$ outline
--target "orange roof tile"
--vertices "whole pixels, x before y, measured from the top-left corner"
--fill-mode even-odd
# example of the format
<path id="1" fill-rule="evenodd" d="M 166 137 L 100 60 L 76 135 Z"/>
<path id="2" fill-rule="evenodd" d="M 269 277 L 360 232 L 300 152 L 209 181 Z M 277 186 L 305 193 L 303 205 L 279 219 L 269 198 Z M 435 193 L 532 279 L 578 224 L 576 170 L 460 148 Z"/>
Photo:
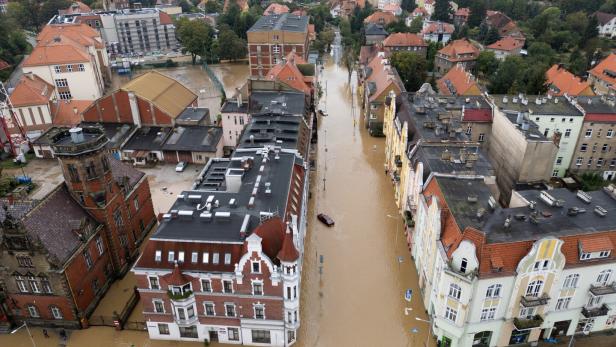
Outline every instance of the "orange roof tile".
<path id="1" fill-rule="evenodd" d="M 94 100 L 60 100 L 56 103 L 52 103 L 51 106 L 52 117 L 52 121 L 54 125 L 63 126 L 75 126 L 81 122 L 81 115 L 89 106 L 93 104 Z"/>
<path id="2" fill-rule="evenodd" d="M 17 107 L 48 104 L 50 99 L 53 95 L 54 87 L 46 82 L 41 78 L 34 74 L 23 74 L 21 77 L 17 85 L 11 94 L 10 99 L 13 105 Z"/>
<path id="3" fill-rule="evenodd" d="M 548 85 L 550 94 L 559 96 L 562 95 L 567 94 L 571 96 L 586 95 L 594 95 L 590 86 L 590 83 L 582 80 L 557 64 L 554 64 L 546 73 L 546 85 Z"/>
<path id="4" fill-rule="evenodd" d="M 392 3 L 389 3 L 383 7 L 383 11 L 393 13 L 395 14 L 401 12 L 401 8 L 400 5 Z"/>
<path id="5" fill-rule="evenodd" d="M 377 11 L 372 14 L 364 19 L 364 23 L 382 24 L 385 25 L 389 24 L 395 21 L 396 21 L 396 17 L 393 13 L 389 12 L 388 12 Z"/>
<path id="6" fill-rule="evenodd" d="M 580 240 L 580 246 L 583 252 L 592 253 L 594 252 L 609 251 L 614 249 L 614 246 L 611 241 L 609 237 L 605 236 L 596 237 L 592 237 L 588 236 L 587 238 Z"/>
<path id="7" fill-rule="evenodd" d="M 459 39 L 451 42 L 440 50 L 438 53 L 447 56 L 449 61 L 462 61 L 475 60 L 479 54 L 480 50 L 467 39 Z"/>
<path id="8" fill-rule="evenodd" d="M 452 68 L 442 77 L 437 82 L 437 86 L 440 94 L 447 95 L 480 95 L 481 92 L 474 76 L 470 72 L 465 71 L 464 67 L 458 64 Z M 472 87 L 476 87 L 473 91 Z"/>
<path id="9" fill-rule="evenodd" d="M 369 101 L 371 102 L 380 97 L 385 90 L 393 84 L 396 88 L 399 91 L 403 90 L 403 85 L 394 69 L 388 64 L 386 59 L 377 55 L 371 61 L 368 65 L 372 71 L 366 80 L 367 83 L 373 83 L 375 91 L 369 95 Z"/>
<path id="10" fill-rule="evenodd" d="M 9 64 L 5 61 L 1 59 L 0 60 L 0 70 L 3 70 L 8 68 L 12 65 Z"/>
<path id="11" fill-rule="evenodd" d="M 89 57 L 86 52 L 72 44 L 57 44 L 59 45 L 47 46 L 37 46 L 23 62 L 24 67 L 75 63 L 89 62 Z"/>
<path id="12" fill-rule="evenodd" d="M 451 34 L 455 31 L 455 29 L 454 25 L 448 23 L 442 22 L 437 22 L 439 21 L 435 22 L 430 22 L 422 31 L 423 34 L 444 33 Z"/>
<path id="13" fill-rule="evenodd" d="M 187 275 L 183 274 L 181 270 L 179 269 L 179 265 L 176 263 L 172 272 L 169 274 L 160 277 L 168 284 L 171 285 L 175 285 L 177 286 L 187 284 L 191 282 L 193 278 L 194 277 Z"/>
<path id="14" fill-rule="evenodd" d="M 507 36 L 497 41 L 492 44 L 487 46 L 488 49 L 504 51 L 510 52 L 517 49 L 522 49 L 524 42 L 513 37 Z"/>
<path id="15" fill-rule="evenodd" d="M 291 10 L 285 5 L 276 3 L 272 3 L 264 10 L 263 15 L 267 15 L 280 14 L 287 13 Z"/>
<path id="16" fill-rule="evenodd" d="M 288 226 L 287 228 L 281 249 L 280 250 L 277 255 L 278 259 L 285 262 L 291 262 L 296 261 L 299 257 L 299 253 L 296 248 L 293 241 L 293 234 L 289 231 Z"/>
<path id="17" fill-rule="evenodd" d="M 298 68 L 296 64 L 306 64 L 305 60 L 291 52 L 284 61 L 274 66 L 268 73 L 266 78 L 270 80 L 275 80 L 284 83 L 293 88 L 308 94 L 310 94 L 312 90 L 305 82 L 305 78 Z"/>
<path id="18" fill-rule="evenodd" d="M 169 25 L 173 24 L 173 21 L 170 15 L 163 11 L 160 11 L 159 14 L 160 25 Z"/>
<path id="19" fill-rule="evenodd" d="M 491 266 L 496 269 L 502 268 L 504 267 L 504 263 L 501 257 L 497 255 L 492 255 L 490 260 L 491 262 Z"/>
<path id="20" fill-rule="evenodd" d="M 383 41 L 383 45 L 386 47 L 398 46 L 407 47 L 424 46 L 428 46 L 421 37 L 415 34 L 411 33 L 392 33 Z"/>
<path id="21" fill-rule="evenodd" d="M 82 23 L 68 23 L 66 24 L 56 24 L 46 25 L 42 30 L 37 37 L 37 45 L 47 42 L 51 42 L 55 37 L 65 37 L 83 46 L 94 46 L 97 48 L 103 48 L 104 44 L 101 38 L 100 33 L 86 24 Z"/>
<path id="22" fill-rule="evenodd" d="M 602 80 L 612 85 L 616 84 L 616 54 L 612 53 L 600 62 L 593 68 L 588 72 L 597 78 Z"/>
<path id="23" fill-rule="evenodd" d="M 70 15 L 75 14 L 88 13 L 92 11 L 90 7 L 87 5 L 79 1 L 74 1 L 68 8 L 64 10 L 60 10 L 59 13 L 63 15 Z"/>

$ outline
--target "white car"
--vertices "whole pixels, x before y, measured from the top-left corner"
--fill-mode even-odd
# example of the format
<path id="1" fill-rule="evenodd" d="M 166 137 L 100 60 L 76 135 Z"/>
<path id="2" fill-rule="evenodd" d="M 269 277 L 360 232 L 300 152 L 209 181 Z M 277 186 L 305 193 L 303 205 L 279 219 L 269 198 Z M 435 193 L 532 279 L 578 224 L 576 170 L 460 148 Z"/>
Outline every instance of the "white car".
<path id="1" fill-rule="evenodd" d="M 175 170 L 177 172 L 183 172 L 187 166 L 188 165 L 187 163 L 182 161 L 177 164 Z"/>

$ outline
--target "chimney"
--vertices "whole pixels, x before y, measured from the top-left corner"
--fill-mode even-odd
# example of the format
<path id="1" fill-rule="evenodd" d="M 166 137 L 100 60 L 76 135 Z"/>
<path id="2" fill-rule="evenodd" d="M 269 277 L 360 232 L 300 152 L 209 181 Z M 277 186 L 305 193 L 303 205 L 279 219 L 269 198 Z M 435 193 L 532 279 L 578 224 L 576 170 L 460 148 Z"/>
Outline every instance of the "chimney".
<path id="1" fill-rule="evenodd" d="M 524 116 L 522 112 L 519 112 L 517 113 L 516 124 L 520 125 L 522 124 L 524 120 Z"/>
<path id="2" fill-rule="evenodd" d="M 85 141 L 82 128 L 78 127 L 74 128 L 71 128 L 69 131 L 71 137 L 71 141 L 75 144 L 81 143 Z"/>

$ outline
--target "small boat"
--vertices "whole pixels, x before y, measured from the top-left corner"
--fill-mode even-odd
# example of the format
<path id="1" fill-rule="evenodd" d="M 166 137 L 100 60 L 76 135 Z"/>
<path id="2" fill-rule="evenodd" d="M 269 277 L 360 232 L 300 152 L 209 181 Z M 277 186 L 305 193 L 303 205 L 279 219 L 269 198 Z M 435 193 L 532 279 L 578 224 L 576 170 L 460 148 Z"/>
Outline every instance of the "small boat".
<path id="1" fill-rule="evenodd" d="M 412 289 L 407 289 L 405 293 L 405 300 L 408 302 L 410 302 L 412 297 Z"/>
<path id="2" fill-rule="evenodd" d="M 335 223 L 333 219 L 327 215 L 322 213 L 321 213 L 317 215 L 317 217 L 319 220 L 320 221 L 329 227 L 333 226 Z"/>

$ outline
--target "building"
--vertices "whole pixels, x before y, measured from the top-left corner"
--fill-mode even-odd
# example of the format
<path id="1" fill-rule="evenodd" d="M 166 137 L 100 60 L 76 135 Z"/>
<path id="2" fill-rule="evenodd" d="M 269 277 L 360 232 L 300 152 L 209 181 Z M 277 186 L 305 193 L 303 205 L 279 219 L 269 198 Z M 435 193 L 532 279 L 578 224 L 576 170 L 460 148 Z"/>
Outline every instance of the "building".
<path id="1" fill-rule="evenodd" d="M 611 53 L 596 65 L 589 71 L 588 79 L 592 85 L 595 92 L 600 95 L 607 94 L 615 94 L 614 87 L 616 80 L 616 54 Z"/>
<path id="2" fill-rule="evenodd" d="M 364 30 L 366 42 L 366 45 L 375 45 L 381 43 L 390 34 L 385 30 L 383 25 L 369 23 L 365 26 Z"/>
<path id="3" fill-rule="evenodd" d="M 503 38 L 487 46 L 486 45 L 486 50 L 494 52 L 495 56 L 498 60 L 504 60 L 508 56 L 513 55 L 517 56 L 521 55 L 521 52 L 524 45 L 524 41 L 511 36 L 507 36 Z"/>
<path id="4" fill-rule="evenodd" d="M 367 24 L 369 23 L 374 24 L 380 25 L 384 27 L 391 23 L 395 22 L 397 20 L 396 16 L 392 13 L 391 12 L 375 11 L 374 13 L 364 19 L 364 23 Z"/>
<path id="5" fill-rule="evenodd" d="M 462 66 L 466 70 L 471 70 L 474 68 L 475 62 L 480 52 L 479 48 L 467 39 L 459 39 L 451 42 L 437 52 L 435 59 L 435 63 L 436 71 L 440 74 L 444 74 L 456 65 Z"/>
<path id="6" fill-rule="evenodd" d="M 401 3 L 401 1 L 399 0 L 378 0 L 377 3 L 377 7 L 379 10 L 383 10 L 385 8 L 389 5 L 398 5 L 398 7 Z"/>
<path id="7" fill-rule="evenodd" d="M 102 2 L 104 10 L 107 11 L 112 11 L 128 9 L 131 7 L 130 0 L 103 0 Z"/>
<path id="8" fill-rule="evenodd" d="M 73 1 L 67 9 L 57 11 L 61 15 L 71 15 L 75 14 L 88 13 L 92 12 L 91 8 L 85 4 L 79 1 Z"/>
<path id="9" fill-rule="evenodd" d="M 466 71 L 462 65 L 457 65 L 452 68 L 442 77 L 436 81 L 439 94 L 450 96 L 468 96 L 473 95 L 477 96 L 482 94 L 480 87 L 475 78 L 471 73 Z"/>
<path id="10" fill-rule="evenodd" d="M 616 35 L 616 15 L 610 13 L 600 12 L 595 12 L 594 15 L 596 18 L 598 23 L 597 28 L 599 36 L 611 38 Z"/>
<path id="11" fill-rule="evenodd" d="M 100 34 L 95 30 L 84 24 L 67 24 L 49 24 L 44 27 L 37 37 L 37 42 L 30 55 L 22 61 L 22 72 L 35 74 L 49 84 L 54 86 L 57 99 L 62 100 L 95 100 L 104 94 L 105 87 L 110 81 L 110 72 L 106 48 Z"/>
<path id="12" fill-rule="evenodd" d="M 248 108 L 248 102 L 244 101 L 241 93 L 238 91 L 234 99 L 227 99 L 221 108 L 221 112 L 223 133 L 223 142 L 224 146 L 230 149 L 234 149 L 238 144 L 241 135 L 245 127 L 250 121 L 250 116 Z"/>
<path id="13" fill-rule="evenodd" d="M 272 3 L 264 10 L 263 15 L 279 15 L 290 12 L 289 7 L 283 4 L 273 3 Z"/>
<path id="14" fill-rule="evenodd" d="M 386 101 L 392 91 L 397 96 L 404 90 L 404 86 L 399 77 L 396 70 L 390 64 L 387 58 L 385 58 L 384 53 L 379 53 L 364 69 L 360 92 L 363 98 L 362 102 L 365 124 L 372 136 L 381 136 L 383 133 L 383 126 L 385 106 Z"/>
<path id="15" fill-rule="evenodd" d="M 591 96 L 595 95 L 589 82 L 585 81 L 574 75 L 563 67 L 564 66 L 556 64 L 546 71 L 546 84 L 548 87 L 548 94 L 559 96 L 566 94 L 570 96 Z"/>
<path id="16" fill-rule="evenodd" d="M 539 339 L 554 338 L 567 339 L 569 335 L 604 331 L 612 328 L 616 317 L 613 310 L 614 276 L 612 251 L 615 237 L 613 221 L 607 215 L 616 205 L 616 195 L 611 187 L 601 191 L 573 193 L 563 188 L 546 191 L 530 190 L 515 193 L 510 208 L 500 208 L 481 180 L 433 176 L 427 183 L 415 220 L 415 235 L 412 252 L 419 276 L 419 282 L 424 303 L 430 310 L 432 329 L 441 345 L 464 346 L 479 344 L 486 346 L 501 346 L 525 343 L 536 343 Z M 592 202 L 586 213 L 579 212 Z"/>
<path id="17" fill-rule="evenodd" d="M 105 134 L 97 128 L 75 128 L 57 132 L 51 140 L 66 180 L 40 201 L 5 201 L 2 211 L 2 229 L 3 239 L 0 255 L 4 269 L 0 276 L 10 319 L 16 322 L 27 320 L 28 324 L 59 328 L 79 328 L 88 326 L 88 318 L 114 279 L 124 274 L 138 253 L 138 247 L 152 226 L 156 223 L 148 183 L 144 174 L 110 157 L 105 148 L 107 141 Z"/>
<path id="18" fill-rule="evenodd" d="M 237 5 L 239 8 L 241 12 L 245 12 L 249 10 L 249 4 L 248 0 L 226 0 L 224 1 L 223 12 L 224 12 L 228 11 L 229 7 L 233 5 Z"/>
<path id="19" fill-rule="evenodd" d="M 8 2 L 8 0 L 0 0 L 0 13 L 6 13 Z"/>
<path id="20" fill-rule="evenodd" d="M 365 5 L 365 0 L 329 0 L 330 6 L 330 13 L 334 18 L 338 17 L 342 17 L 346 18 L 350 16 L 356 8 L 364 9 Z"/>
<path id="21" fill-rule="evenodd" d="M 499 36 L 503 38 L 509 36 L 515 37 L 523 41 L 525 40 L 524 36 L 522 32 L 514 21 L 505 14 L 499 11 L 488 10 L 486 13 L 486 17 L 484 21 L 488 28 L 494 28 L 498 30 Z"/>
<path id="22" fill-rule="evenodd" d="M 285 57 L 292 52 L 307 61 L 308 56 L 309 41 L 308 28 L 308 16 L 294 16 L 287 13 L 280 15 L 275 15 L 263 16 L 247 31 L 250 72 L 250 76 L 261 77 L 265 76 L 270 69 L 280 62 Z"/>
<path id="23" fill-rule="evenodd" d="M 467 7 L 462 7 L 455 11 L 453 19 L 454 25 L 460 27 L 466 25 L 467 22 L 470 15 L 470 9 Z"/>
<path id="24" fill-rule="evenodd" d="M 574 104 L 584 115 L 584 121 L 578 137 L 577 142 L 569 170 L 576 173 L 592 172 L 600 174 L 604 180 L 610 181 L 616 178 L 616 105 L 615 101 L 612 97 L 604 96 L 600 97 L 596 96 L 581 96 L 575 99 Z"/>
<path id="25" fill-rule="evenodd" d="M 310 98 L 310 104 L 313 105 L 316 97 L 317 87 L 317 70 L 314 64 L 308 64 L 305 59 L 291 51 L 283 60 L 273 67 L 267 74 L 265 78 L 266 80 L 279 82 L 295 90 L 303 93 Z"/>
<path id="26" fill-rule="evenodd" d="M 425 57 L 427 54 L 427 50 L 428 44 L 419 36 L 415 34 L 409 33 L 391 33 L 382 43 L 383 49 L 389 53 L 393 53 L 399 51 L 409 51 L 421 55 Z"/>
<path id="27" fill-rule="evenodd" d="M 402 9 L 400 5 L 398 4 L 393 3 L 389 3 L 382 8 L 382 11 L 394 14 L 396 16 L 400 16 L 402 13 Z"/>
<path id="28" fill-rule="evenodd" d="M 436 42 L 447 44 L 455 30 L 455 27 L 451 24 L 443 22 L 438 21 L 434 21 L 424 20 L 423 27 L 421 32 L 422 36 L 425 41 Z"/>

